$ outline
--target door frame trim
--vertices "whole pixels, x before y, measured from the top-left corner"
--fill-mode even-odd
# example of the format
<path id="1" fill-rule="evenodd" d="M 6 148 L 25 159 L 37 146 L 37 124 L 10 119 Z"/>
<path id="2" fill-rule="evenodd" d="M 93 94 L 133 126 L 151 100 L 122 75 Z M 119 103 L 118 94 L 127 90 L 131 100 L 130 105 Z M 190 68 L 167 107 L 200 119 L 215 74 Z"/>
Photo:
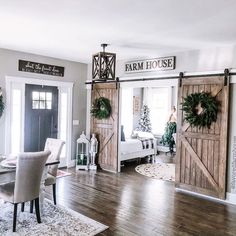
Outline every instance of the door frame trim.
<path id="1" fill-rule="evenodd" d="M 11 130 L 11 89 L 13 84 L 18 84 L 21 89 L 22 93 L 21 98 L 22 103 L 21 126 L 21 140 L 20 151 L 24 151 L 24 129 L 25 107 L 25 84 L 31 84 L 49 86 L 53 86 L 58 88 L 58 94 L 60 99 L 61 88 L 66 88 L 68 93 L 68 100 L 67 107 L 68 105 L 67 120 L 67 138 L 68 136 L 66 152 L 67 166 L 70 167 L 74 165 L 74 160 L 71 160 L 72 138 L 72 117 L 73 95 L 73 88 L 74 82 L 65 82 L 59 81 L 33 78 L 13 76 L 5 76 L 6 84 L 6 108 L 5 131 L 5 150 L 6 154 L 10 154 L 11 136 L 9 130 Z M 58 121 L 60 124 L 60 110 L 61 108 L 59 103 L 58 110 Z"/>

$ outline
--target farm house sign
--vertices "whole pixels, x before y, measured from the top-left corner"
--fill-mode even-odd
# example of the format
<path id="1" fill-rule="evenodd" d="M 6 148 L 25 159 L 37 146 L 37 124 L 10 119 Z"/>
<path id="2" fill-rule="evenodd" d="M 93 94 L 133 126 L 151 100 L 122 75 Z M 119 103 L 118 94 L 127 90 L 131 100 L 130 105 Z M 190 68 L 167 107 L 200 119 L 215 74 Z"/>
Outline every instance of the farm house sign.
<path id="1" fill-rule="evenodd" d="M 173 70 L 175 69 L 175 56 L 170 56 L 172 57 L 166 57 L 151 59 L 135 61 L 125 63 L 125 73 L 129 73 L 146 72 L 158 71 Z"/>

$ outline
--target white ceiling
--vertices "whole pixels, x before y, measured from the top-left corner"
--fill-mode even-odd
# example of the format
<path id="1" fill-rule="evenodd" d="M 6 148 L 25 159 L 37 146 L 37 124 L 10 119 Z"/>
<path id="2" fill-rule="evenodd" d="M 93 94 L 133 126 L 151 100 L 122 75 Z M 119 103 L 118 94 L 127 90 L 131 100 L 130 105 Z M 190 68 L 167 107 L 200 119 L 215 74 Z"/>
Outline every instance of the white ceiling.
<path id="1" fill-rule="evenodd" d="M 100 46 L 101 42 L 110 44 L 108 51 L 116 52 L 118 59 L 129 59 L 173 54 L 174 52 L 236 44 L 236 0 L 230 0 L 119 0 L 17 0 L 0 0 L 0 48 L 5 48 L 76 61 L 85 62 L 91 62 L 92 54 L 101 51 Z"/>

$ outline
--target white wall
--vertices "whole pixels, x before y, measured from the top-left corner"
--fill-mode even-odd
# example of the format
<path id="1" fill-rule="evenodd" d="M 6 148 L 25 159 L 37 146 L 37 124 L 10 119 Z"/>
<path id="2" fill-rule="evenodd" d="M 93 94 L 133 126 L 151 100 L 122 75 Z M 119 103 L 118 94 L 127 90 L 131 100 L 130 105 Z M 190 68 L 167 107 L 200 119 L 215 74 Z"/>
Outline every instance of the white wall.
<path id="1" fill-rule="evenodd" d="M 230 106 L 229 113 L 229 130 L 228 128 L 229 133 L 229 137 L 228 156 L 228 164 L 227 183 L 227 191 L 236 194 L 236 151 L 235 147 L 236 143 L 236 121 L 235 123 L 236 117 L 236 84 L 230 84 L 230 103 L 229 108 Z"/>
<path id="2" fill-rule="evenodd" d="M 75 142 L 81 132 L 86 129 L 86 95 L 85 82 L 87 78 L 87 66 L 86 64 L 63 60 L 47 57 L 31 54 L 14 51 L 10 50 L 0 49 L 0 87 L 2 87 L 5 96 L 5 76 L 15 76 L 32 78 L 45 80 L 57 80 L 74 83 L 73 98 L 73 119 L 79 120 L 80 122 L 79 126 L 74 126 L 72 134 L 72 160 L 75 155 Z M 56 65 L 65 67 L 65 73 L 64 77 L 60 77 L 44 75 L 34 73 L 30 73 L 22 72 L 18 71 L 18 60 L 20 59 L 27 60 L 37 62 Z M 5 145 L 4 141 L 5 137 L 5 116 L 4 114 L 0 120 L 0 153 L 4 153 L 4 149 Z"/>
<path id="3" fill-rule="evenodd" d="M 125 76 L 126 77 L 139 76 L 139 77 L 160 75 L 164 75 L 182 72 L 197 72 L 208 71 L 223 70 L 226 68 L 236 68 L 236 46 L 231 46 L 201 50 L 195 50 L 183 52 L 174 53 L 166 55 L 160 54 L 159 56 L 157 53 L 156 57 L 169 56 L 176 56 L 176 70 L 167 71 L 151 72 L 131 74 L 125 74 L 124 71 L 125 67 L 124 65 L 126 61 L 118 61 L 116 68 L 116 76 L 121 77 Z M 135 58 L 134 60 L 142 59 L 140 58 Z M 148 58 L 143 58 L 146 59 Z"/>

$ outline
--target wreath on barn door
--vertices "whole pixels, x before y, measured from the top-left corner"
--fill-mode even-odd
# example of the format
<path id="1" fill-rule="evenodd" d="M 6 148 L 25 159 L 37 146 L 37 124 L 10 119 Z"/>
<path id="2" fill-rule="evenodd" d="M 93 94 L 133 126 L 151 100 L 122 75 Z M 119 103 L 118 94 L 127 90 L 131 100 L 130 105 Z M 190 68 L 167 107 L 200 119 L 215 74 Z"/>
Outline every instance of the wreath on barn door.
<path id="1" fill-rule="evenodd" d="M 183 98 L 182 109 L 184 112 L 184 120 L 188 122 L 191 126 L 206 127 L 210 128 L 212 122 L 216 122 L 217 118 L 217 114 L 219 109 L 219 104 L 215 97 L 213 97 L 210 93 L 204 92 L 200 92 L 202 93 L 194 93 L 189 95 L 185 98 Z"/>
<path id="2" fill-rule="evenodd" d="M 100 97 L 100 98 L 95 99 L 92 105 L 91 113 L 93 117 L 97 118 L 98 119 L 106 119 L 110 117 L 112 109 L 111 107 L 110 100 L 104 97 Z"/>
<path id="3" fill-rule="evenodd" d="M 0 90 L 0 118 L 2 116 L 5 106 L 3 101 L 3 97 L 1 87 Z"/>

